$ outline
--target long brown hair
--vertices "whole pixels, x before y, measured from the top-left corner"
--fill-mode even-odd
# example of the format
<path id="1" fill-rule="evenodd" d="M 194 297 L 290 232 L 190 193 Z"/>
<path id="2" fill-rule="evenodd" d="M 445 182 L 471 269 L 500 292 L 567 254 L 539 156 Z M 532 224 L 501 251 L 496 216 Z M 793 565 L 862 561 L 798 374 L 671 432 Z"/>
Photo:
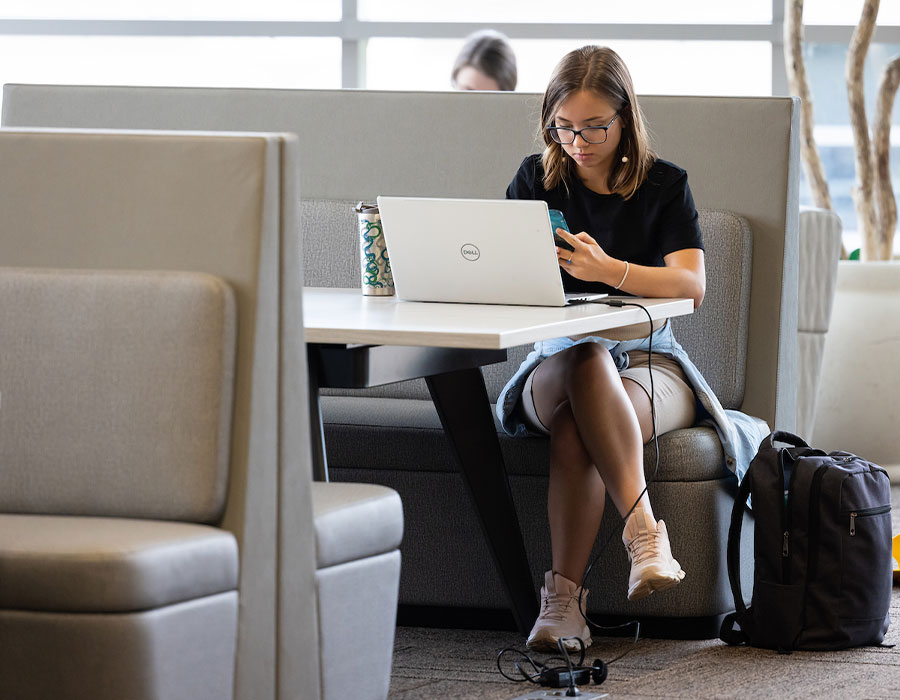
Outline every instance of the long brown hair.
<path id="1" fill-rule="evenodd" d="M 562 183 L 567 190 L 574 177 L 574 164 L 560 145 L 551 139 L 545 127 L 552 126 L 560 105 L 571 95 L 582 90 L 590 90 L 610 103 L 615 109 L 622 127 L 622 133 L 617 156 L 609 173 L 608 186 L 610 191 L 627 199 L 633 195 L 643 182 L 656 157 L 650 146 L 644 119 L 636 98 L 630 73 L 619 55 L 610 48 L 588 45 L 566 54 L 554 70 L 543 98 L 541 112 L 541 136 L 545 145 L 542 157 L 544 172 L 543 184 L 546 190 L 552 190 Z M 628 157 L 626 162 L 621 161 L 622 156 Z"/>

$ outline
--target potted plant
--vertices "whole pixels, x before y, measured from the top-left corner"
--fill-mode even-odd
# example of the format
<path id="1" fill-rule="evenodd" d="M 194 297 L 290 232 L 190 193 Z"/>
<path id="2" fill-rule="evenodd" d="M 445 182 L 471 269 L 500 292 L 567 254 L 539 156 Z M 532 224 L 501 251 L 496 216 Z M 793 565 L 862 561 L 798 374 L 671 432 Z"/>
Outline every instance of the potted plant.
<path id="1" fill-rule="evenodd" d="M 828 184 L 815 141 L 813 104 L 803 57 L 803 26 L 802 22 L 803 0 L 785 0 L 784 51 L 790 92 L 801 98 L 801 161 L 812 195 L 814 208 L 801 208 L 799 217 L 798 306 L 798 359 L 796 433 L 810 440 L 816 416 L 817 394 L 826 335 L 829 327 L 838 268 L 838 258 L 846 256 L 842 243 L 842 227 L 840 218 L 833 210 Z"/>
<path id="2" fill-rule="evenodd" d="M 864 101 L 863 66 L 876 24 L 880 0 L 865 0 L 860 19 L 851 37 L 845 73 L 856 164 L 856 184 L 852 193 L 862 239 L 859 261 L 841 260 L 839 264 L 830 324 L 824 348 L 815 422 L 812 433 L 813 442 L 825 449 L 845 449 L 891 468 L 893 477 L 900 478 L 900 441 L 896 440 L 895 427 L 900 421 L 900 367 L 896 360 L 900 352 L 900 262 L 891 260 L 898 213 L 889 171 L 891 114 L 900 79 L 900 56 L 889 61 L 882 74 L 878 90 L 875 119 L 870 129 Z M 808 122 L 804 124 L 804 148 L 801 153 L 807 173 L 816 166 L 815 141 L 805 137 L 807 131 L 811 134 L 812 113 L 810 103 Z M 795 34 L 801 26 L 802 0 L 786 0 L 786 17 Z M 825 199 L 817 191 L 825 179 L 807 175 L 819 206 L 830 208 L 825 182 Z"/>

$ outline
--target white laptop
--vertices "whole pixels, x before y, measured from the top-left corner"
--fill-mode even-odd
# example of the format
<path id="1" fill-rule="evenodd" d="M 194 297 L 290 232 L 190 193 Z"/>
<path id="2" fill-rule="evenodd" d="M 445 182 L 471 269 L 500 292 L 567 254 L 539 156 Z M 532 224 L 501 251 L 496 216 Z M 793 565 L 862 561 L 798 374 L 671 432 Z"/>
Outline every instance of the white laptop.
<path id="1" fill-rule="evenodd" d="M 404 300 L 421 301 L 550 306 L 582 303 L 606 296 L 592 293 L 564 294 L 547 205 L 544 201 L 394 197 L 380 195 L 377 199 L 397 296 Z"/>

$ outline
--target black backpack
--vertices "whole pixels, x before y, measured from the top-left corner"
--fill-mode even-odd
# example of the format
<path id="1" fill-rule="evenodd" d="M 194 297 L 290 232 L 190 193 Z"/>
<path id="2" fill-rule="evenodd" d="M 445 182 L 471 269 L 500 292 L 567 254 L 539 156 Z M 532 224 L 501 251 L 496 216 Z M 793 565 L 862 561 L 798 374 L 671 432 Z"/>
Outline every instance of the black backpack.
<path id="1" fill-rule="evenodd" d="M 719 638 L 729 644 L 746 644 L 788 652 L 794 649 L 825 650 L 880 644 L 888 628 L 892 580 L 890 483 L 886 470 L 846 451 L 829 453 L 809 447 L 800 437 L 778 430 L 764 439 L 743 480 L 734 507 L 728 536 L 727 565 L 736 610 L 723 620 Z M 750 608 L 744 604 L 740 580 L 740 532 L 747 496 L 752 495 L 751 505 L 754 516 L 754 586 Z M 777 440 L 792 447 L 774 447 Z"/>

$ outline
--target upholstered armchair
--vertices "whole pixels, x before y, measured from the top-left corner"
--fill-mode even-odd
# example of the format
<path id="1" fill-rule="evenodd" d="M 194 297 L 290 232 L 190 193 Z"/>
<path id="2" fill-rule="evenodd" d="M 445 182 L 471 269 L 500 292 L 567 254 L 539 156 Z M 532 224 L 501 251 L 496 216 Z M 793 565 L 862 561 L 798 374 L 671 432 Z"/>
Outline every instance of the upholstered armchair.
<path id="1" fill-rule="evenodd" d="M 67 699 L 384 698 L 387 694 L 396 608 L 402 515 L 398 494 L 378 485 L 312 484 L 302 300 L 297 143 L 290 135 L 0 130 L 0 414 L 0 697 Z M 347 658 L 353 659 L 356 673 L 344 674 Z"/>
<path id="2" fill-rule="evenodd" d="M 826 338 L 830 323 L 835 291 L 841 246 L 842 224 L 838 215 L 832 211 L 814 208 L 801 208 L 799 216 L 798 309 L 798 348 L 797 433 L 810 442 L 815 424 L 818 389 Z"/>

